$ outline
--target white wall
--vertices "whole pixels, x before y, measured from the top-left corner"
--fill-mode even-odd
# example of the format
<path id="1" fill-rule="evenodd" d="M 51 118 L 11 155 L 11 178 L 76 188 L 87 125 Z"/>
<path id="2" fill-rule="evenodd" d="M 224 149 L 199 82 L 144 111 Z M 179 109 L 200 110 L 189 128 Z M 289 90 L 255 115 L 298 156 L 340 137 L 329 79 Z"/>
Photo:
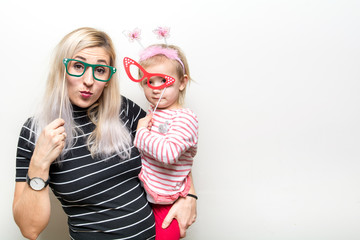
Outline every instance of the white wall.
<path id="1" fill-rule="evenodd" d="M 14 189 L 16 144 L 21 125 L 32 112 L 42 93 L 51 51 L 64 35 L 78 27 L 89 26 L 103 29 L 113 38 L 120 57 L 136 57 L 140 47 L 135 43 L 129 43 L 122 34 L 123 30 L 139 27 L 143 30 L 143 45 L 159 42 L 151 31 L 158 26 L 172 27 L 169 43 L 180 45 L 187 54 L 195 83 L 190 86 L 186 104 L 198 114 L 200 121 L 200 145 L 193 172 L 198 196 L 198 220 L 189 230 L 187 239 L 240 239 L 247 240 L 360 239 L 360 151 L 360 113 L 359 109 L 360 97 L 360 2 L 343 0 L 253 1 L 228 0 L 136 1 L 6 1 L 2 0 L 0 9 L 1 95 L 3 103 L 0 120 L 2 161 L 0 239 L 23 239 L 12 218 L 11 207 Z M 58 203 L 54 198 L 52 222 L 39 239 L 67 239 L 67 225 Z M 126 78 L 122 69 L 121 92 L 143 106 L 147 106 L 139 88 Z"/>

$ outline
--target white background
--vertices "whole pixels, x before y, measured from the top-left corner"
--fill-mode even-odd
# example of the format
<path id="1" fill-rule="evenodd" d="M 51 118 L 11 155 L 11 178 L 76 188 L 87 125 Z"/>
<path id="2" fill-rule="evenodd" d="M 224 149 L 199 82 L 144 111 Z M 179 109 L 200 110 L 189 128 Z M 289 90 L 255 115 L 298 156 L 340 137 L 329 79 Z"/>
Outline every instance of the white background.
<path id="1" fill-rule="evenodd" d="M 88 26 L 98 28 L 108 33 L 114 41 L 120 60 L 125 56 L 137 58 L 140 46 L 129 42 L 122 34 L 123 30 L 142 29 L 143 45 L 159 42 L 151 31 L 159 26 L 171 27 L 171 36 L 167 42 L 181 46 L 188 56 L 192 77 L 197 81 L 189 86 L 186 105 L 196 112 L 200 120 L 200 142 L 193 172 L 198 198 L 198 219 L 188 232 L 187 239 L 238 239 L 247 240 L 360 239 L 360 108 L 360 2 L 343 0 L 255 1 L 228 0 L 134 1 L 72 1 L 1 1 L 0 12 L 1 113 L 1 151 L 2 155 L 0 239 L 23 239 L 13 220 L 11 209 L 14 189 L 16 145 L 20 129 L 23 123 L 33 112 L 42 95 L 51 53 L 56 45 L 65 34 L 79 27 Z M 52 219 L 47 229 L 39 239 L 44 240 L 68 239 L 66 220 L 57 200 L 53 199 Z M 121 78 L 121 93 L 147 109 L 147 104 L 138 86 L 125 77 L 123 69 L 119 65 Z"/>

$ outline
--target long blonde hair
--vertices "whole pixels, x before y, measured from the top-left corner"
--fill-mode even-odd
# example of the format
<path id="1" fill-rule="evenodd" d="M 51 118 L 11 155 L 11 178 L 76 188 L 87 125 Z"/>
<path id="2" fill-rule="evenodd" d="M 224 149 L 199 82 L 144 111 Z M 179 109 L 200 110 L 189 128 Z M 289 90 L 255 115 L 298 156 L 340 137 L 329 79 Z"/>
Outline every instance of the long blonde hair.
<path id="1" fill-rule="evenodd" d="M 43 128 L 59 116 L 62 89 L 65 67 L 62 62 L 64 58 L 71 58 L 78 52 L 86 48 L 97 47 L 102 47 L 109 54 L 111 66 L 116 66 L 116 53 L 112 41 L 109 36 L 105 33 L 96 29 L 86 27 L 75 30 L 64 37 L 56 47 L 52 59 L 49 74 L 47 80 L 46 89 L 42 103 L 37 114 L 35 115 L 32 128 L 36 130 L 36 140 Z M 98 101 L 91 106 L 88 111 L 88 115 L 96 127 L 89 137 L 87 144 L 92 156 L 101 156 L 105 157 L 113 154 L 117 154 L 124 158 L 130 156 L 131 137 L 129 132 L 120 118 L 121 95 L 119 90 L 118 75 L 114 74 L 108 83 Z M 75 143 L 75 138 L 82 132 L 73 119 L 73 109 L 65 87 L 64 103 L 62 109 L 62 117 L 65 121 L 65 127 L 67 136 L 64 150 L 61 155 L 61 158 Z"/>

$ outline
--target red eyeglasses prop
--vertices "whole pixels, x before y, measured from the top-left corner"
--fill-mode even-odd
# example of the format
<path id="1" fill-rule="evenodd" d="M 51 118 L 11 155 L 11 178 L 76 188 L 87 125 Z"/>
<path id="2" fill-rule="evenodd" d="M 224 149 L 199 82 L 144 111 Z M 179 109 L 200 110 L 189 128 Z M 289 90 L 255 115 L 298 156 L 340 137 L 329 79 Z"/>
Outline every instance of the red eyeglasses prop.
<path id="1" fill-rule="evenodd" d="M 163 74 L 159 73 L 148 73 L 140 64 L 133 60 L 127 57 L 126 56 L 123 60 L 124 67 L 127 74 L 130 79 L 135 82 L 140 82 L 144 80 L 145 79 L 147 79 L 147 85 L 152 89 L 162 89 L 167 87 L 171 85 L 176 81 L 173 77 Z M 142 73 L 142 77 L 140 78 L 136 78 L 131 74 L 130 67 L 132 65 L 134 65 L 139 68 Z M 164 83 L 158 86 L 151 85 L 150 78 L 155 76 L 160 77 L 164 79 L 165 81 Z"/>

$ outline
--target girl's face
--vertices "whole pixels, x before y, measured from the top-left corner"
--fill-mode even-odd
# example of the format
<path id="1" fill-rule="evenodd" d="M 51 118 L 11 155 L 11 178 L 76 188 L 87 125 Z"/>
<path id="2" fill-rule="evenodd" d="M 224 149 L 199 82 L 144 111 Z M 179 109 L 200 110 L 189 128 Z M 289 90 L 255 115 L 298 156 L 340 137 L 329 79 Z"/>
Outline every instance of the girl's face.
<path id="1" fill-rule="evenodd" d="M 179 103 L 179 99 L 180 93 L 185 87 L 188 79 L 186 75 L 183 77 L 182 82 L 176 72 L 176 66 L 171 60 L 167 59 L 163 61 L 149 66 L 144 68 L 147 72 L 152 73 L 159 73 L 167 75 L 172 77 L 176 80 L 173 84 L 167 87 L 158 105 L 158 109 L 177 109 L 182 107 Z M 148 87 L 147 83 L 148 79 L 145 79 L 141 84 L 144 90 L 145 95 L 148 101 L 155 107 L 159 100 L 162 92 L 165 89 L 159 89 L 155 90 Z M 149 80 L 151 85 L 156 86 L 162 85 L 165 81 L 163 78 L 154 76 Z"/>
<path id="2" fill-rule="evenodd" d="M 98 81 L 93 78 L 92 67 L 88 67 L 85 72 L 81 77 L 76 77 L 66 74 L 67 82 L 67 89 L 69 98 L 71 103 L 79 107 L 86 108 L 91 106 L 98 100 L 102 93 L 104 88 L 107 83 L 105 82 Z M 110 65 L 110 57 L 103 47 L 93 47 L 91 48 L 86 48 L 80 51 L 73 56 L 72 55 L 72 59 L 79 60 L 91 64 L 95 64 Z"/>

